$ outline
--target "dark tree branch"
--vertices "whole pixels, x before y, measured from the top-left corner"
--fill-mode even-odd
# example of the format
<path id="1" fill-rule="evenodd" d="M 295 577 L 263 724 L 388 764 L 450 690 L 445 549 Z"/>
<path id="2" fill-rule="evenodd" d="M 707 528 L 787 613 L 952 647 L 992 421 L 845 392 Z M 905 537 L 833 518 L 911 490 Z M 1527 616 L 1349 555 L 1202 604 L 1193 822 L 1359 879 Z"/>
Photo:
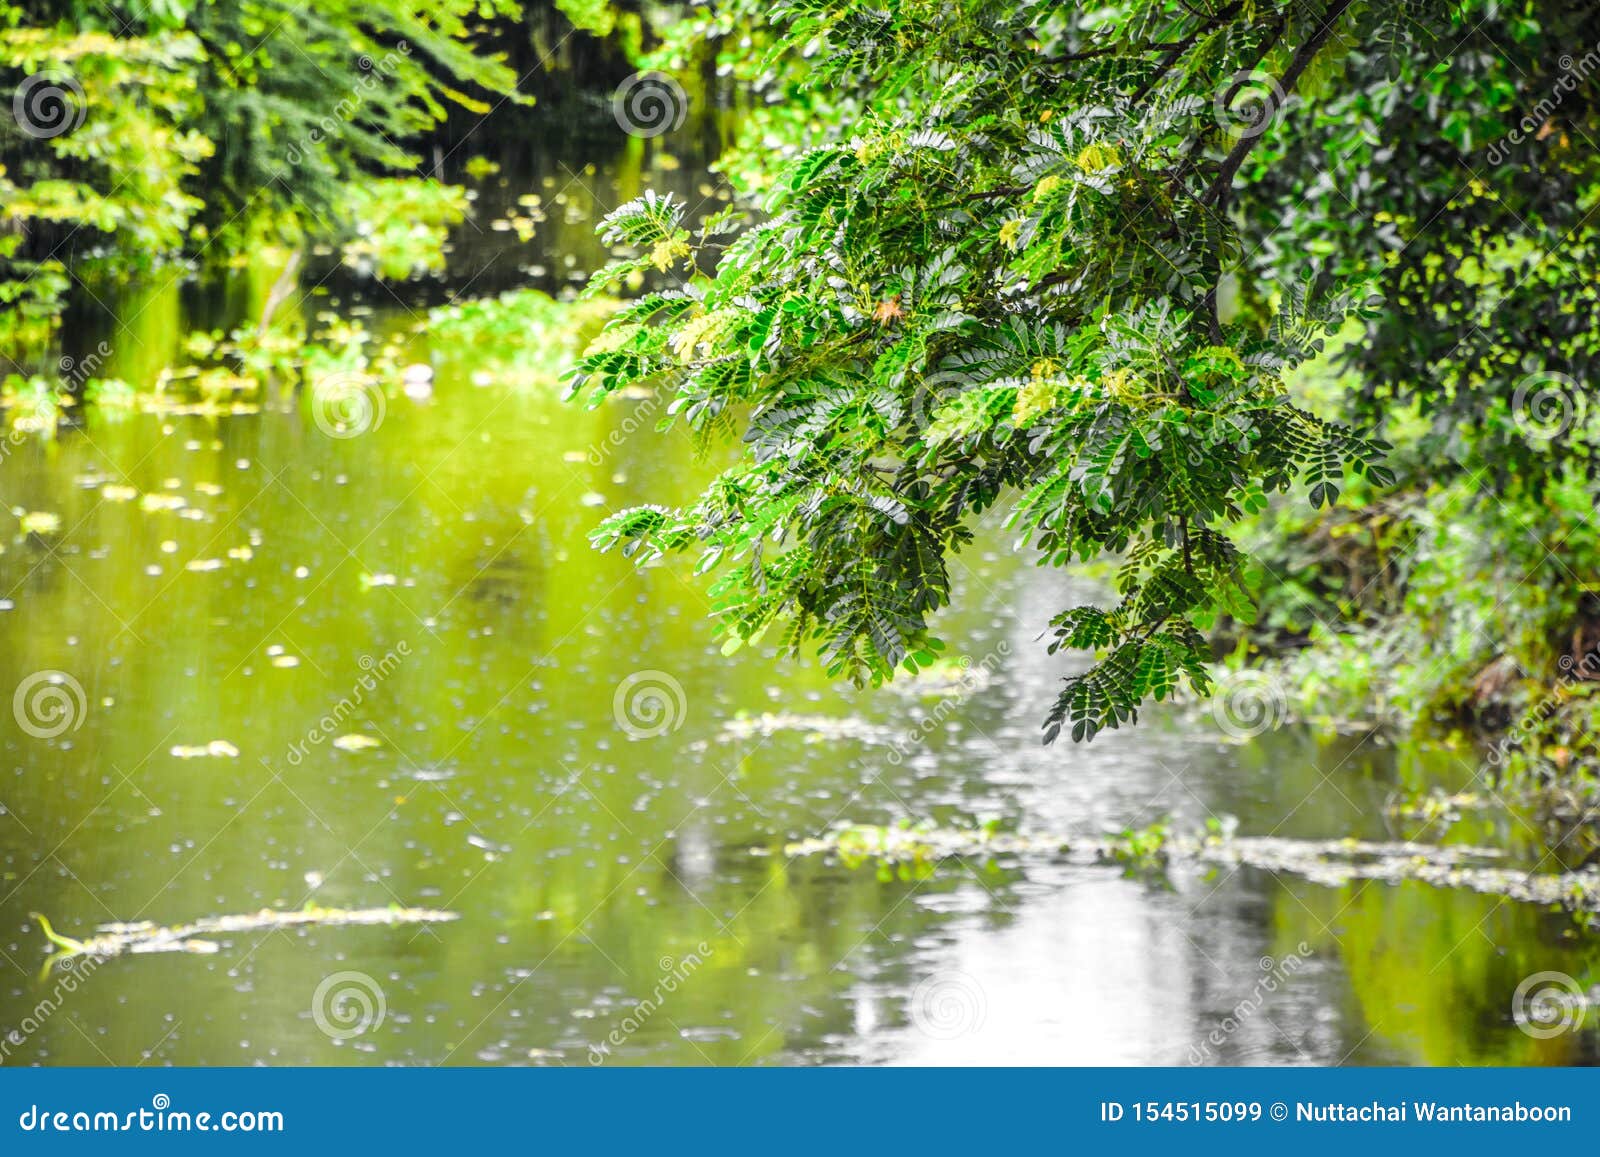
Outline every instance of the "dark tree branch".
<path id="1" fill-rule="evenodd" d="M 1136 90 L 1131 99 L 1134 104 L 1141 103 L 1161 81 L 1182 56 L 1186 54 L 1202 36 L 1222 26 L 1235 17 L 1243 7 L 1243 0 L 1234 0 L 1212 16 L 1205 19 L 1192 33 L 1171 44 L 1150 78 Z"/>
<path id="2" fill-rule="evenodd" d="M 1353 0 L 1333 0 L 1316 31 L 1296 51 L 1277 86 L 1285 100 L 1292 94 L 1300 78 L 1331 35 L 1339 19 L 1350 6 Z M 1215 179 L 1202 196 L 1200 201 L 1215 203 L 1230 189 L 1239 169 L 1262 134 L 1245 135 L 1225 157 Z"/>

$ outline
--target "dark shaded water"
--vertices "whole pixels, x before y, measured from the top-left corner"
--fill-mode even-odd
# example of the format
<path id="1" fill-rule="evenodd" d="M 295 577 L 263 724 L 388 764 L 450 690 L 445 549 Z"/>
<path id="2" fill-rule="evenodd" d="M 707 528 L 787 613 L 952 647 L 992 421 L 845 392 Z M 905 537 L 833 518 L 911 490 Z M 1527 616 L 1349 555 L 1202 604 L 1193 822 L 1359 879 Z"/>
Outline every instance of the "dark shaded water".
<path id="1" fill-rule="evenodd" d="M 1158 713 L 1136 730 L 1042 750 L 1036 726 L 1066 665 L 1034 642 L 1047 618 L 1084 591 L 1013 556 L 997 527 L 957 567 L 961 589 L 945 628 L 953 650 L 994 677 L 958 698 L 837 689 L 811 664 L 717 653 L 701 585 L 668 568 L 644 572 L 588 548 L 584 534 L 606 508 L 689 495 L 711 469 L 679 436 L 642 432 L 613 446 L 628 406 L 591 414 L 543 392 L 472 385 L 478 350 L 416 348 L 439 372 L 431 400 L 391 393 L 382 425 L 356 438 L 327 438 L 301 409 L 222 419 L 88 412 L 83 428 L 13 448 L 0 467 L 4 506 L 59 515 L 55 534 L 9 533 L 0 562 L 0 690 L 52 695 L 69 716 L 0 712 L 0 1027 L 9 1064 L 1048 1063 L 1569 1063 L 1593 1058 L 1594 1027 L 1535 1038 L 1512 1022 L 1513 995 L 1524 977 L 1550 969 L 1592 982 L 1597 947 L 1559 913 L 1416 884 L 1328 888 L 1252 870 L 1145 875 L 1043 862 L 950 865 L 928 880 L 905 882 L 775 851 L 842 820 L 883 823 L 910 817 L 1089 835 L 1170 816 L 1183 825 L 1232 814 L 1245 834 L 1388 837 L 1422 830 L 1384 818 L 1396 789 L 1466 783 L 1472 770 L 1447 752 L 1403 763 L 1376 740 L 1320 742 L 1291 731 L 1230 745 L 1208 717 Z M 184 919 L 310 903 L 332 906 L 428 905 L 461 913 L 448 925 L 239 934 L 216 955 L 134 955 L 39 979 L 46 943 L 31 910 L 76 936 L 105 921 Z M 542 231 L 543 258 L 514 257 L 554 271 L 593 260 L 588 220 L 650 174 L 702 185 L 634 142 L 618 164 L 563 177 L 562 228 Z M 1467 818 L 1448 837 L 1536 856 L 1543 836 L 1524 817 L 1500 812 Z M 724 726 L 769 712 L 869 723 L 908 754 L 846 735 Z M 175 341 L 185 307 L 131 294 L 122 308 L 158 342 Z M 457 260 L 500 252 L 482 215 Z"/>

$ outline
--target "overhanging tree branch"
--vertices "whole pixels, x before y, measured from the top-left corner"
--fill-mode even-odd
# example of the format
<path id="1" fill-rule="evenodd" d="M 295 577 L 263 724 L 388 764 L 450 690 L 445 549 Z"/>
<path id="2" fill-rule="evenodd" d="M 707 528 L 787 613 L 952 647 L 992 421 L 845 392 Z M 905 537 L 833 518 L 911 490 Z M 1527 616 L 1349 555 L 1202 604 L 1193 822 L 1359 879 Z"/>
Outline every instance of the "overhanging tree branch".
<path id="1" fill-rule="evenodd" d="M 1277 86 L 1285 99 L 1293 93 L 1300 78 L 1329 38 L 1342 14 L 1350 7 L 1352 0 L 1333 0 L 1316 31 L 1296 51 Z M 1241 138 L 1223 160 L 1215 179 L 1200 199 L 1206 203 L 1215 203 L 1231 186 L 1234 178 L 1253 147 L 1262 134 L 1258 133 Z"/>

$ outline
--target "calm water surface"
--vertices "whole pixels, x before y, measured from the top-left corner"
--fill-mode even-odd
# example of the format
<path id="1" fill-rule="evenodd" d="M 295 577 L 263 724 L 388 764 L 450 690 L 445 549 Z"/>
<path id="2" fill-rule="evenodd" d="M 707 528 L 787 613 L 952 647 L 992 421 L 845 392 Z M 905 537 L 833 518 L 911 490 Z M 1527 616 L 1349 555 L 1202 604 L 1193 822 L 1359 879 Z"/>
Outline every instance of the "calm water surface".
<path id="1" fill-rule="evenodd" d="M 1460 891 L 1368 883 L 1333 889 L 1252 870 L 1144 875 L 1030 860 L 949 866 L 919 882 L 773 852 L 839 822 L 929 818 L 1089 836 L 1170 816 L 1183 825 L 1230 813 L 1245 834 L 1386 838 L 1420 831 L 1383 816 L 1392 792 L 1466 783 L 1471 769 L 1449 756 L 1401 765 L 1381 742 L 1276 733 L 1237 747 L 1206 719 L 1168 712 L 1086 747 L 1038 747 L 1037 725 L 1070 658 L 1048 658 L 1035 640 L 1051 614 L 1092 589 L 1018 559 L 997 527 L 963 560 L 946 638 L 994 678 L 953 707 L 898 689 L 861 693 L 834 685 L 813 664 L 717 651 L 702 586 L 674 568 L 643 572 L 589 549 L 584 534 L 607 509 L 689 495 L 712 469 L 680 436 L 643 432 L 612 447 L 630 404 L 591 414 L 545 393 L 473 386 L 474 350 L 416 348 L 438 371 L 432 400 L 391 396 L 381 426 L 357 438 L 327 438 L 301 409 L 225 419 L 88 414 L 82 429 L 13 449 L 0 466 L 4 506 L 59 514 L 61 533 L 46 539 L 10 532 L 0 559 L 0 692 L 48 670 L 67 673 L 85 692 L 80 726 L 40 739 L 0 712 L 0 1032 L 27 1025 L 5 1064 L 426 1064 L 1209 1063 L 1573 1063 L 1594 1057 L 1593 1029 L 1533 1039 L 1510 1016 L 1518 981 L 1547 968 L 1592 981 L 1597 944 L 1562 915 Z M 348 907 L 423 905 L 460 912 L 460 921 L 427 927 L 331 928 L 233 936 L 218 955 L 132 955 L 98 965 L 44 1018 L 60 978 L 39 979 L 46 944 L 31 911 L 73 936 L 111 920 L 163 922 L 311 903 Z M 647 176 L 697 189 L 706 179 L 632 155 L 558 187 L 582 203 L 537 259 L 504 255 L 490 281 L 558 284 L 593 215 Z M 312 1008 L 337 973 L 362 973 L 383 1017 L 357 1036 L 325 1032 Z M 1498 813 L 1465 819 L 1448 838 L 1507 846 L 1533 861 L 1545 836 L 1524 817 Z M 617 703 L 660 685 L 674 730 L 650 737 L 619 726 Z M 769 711 L 846 720 L 846 735 L 725 728 Z M 184 300 L 159 306 L 152 342 L 193 322 Z M 460 244 L 480 262 L 506 249 L 481 230 Z M 897 764 L 871 735 L 920 735 Z M 506 197 L 553 175 L 553 168 L 507 179 Z M 360 751 L 330 745 L 345 734 L 377 741 Z M 150 300 L 130 295 L 124 313 L 148 317 Z M 156 499 L 108 499 L 107 483 Z"/>

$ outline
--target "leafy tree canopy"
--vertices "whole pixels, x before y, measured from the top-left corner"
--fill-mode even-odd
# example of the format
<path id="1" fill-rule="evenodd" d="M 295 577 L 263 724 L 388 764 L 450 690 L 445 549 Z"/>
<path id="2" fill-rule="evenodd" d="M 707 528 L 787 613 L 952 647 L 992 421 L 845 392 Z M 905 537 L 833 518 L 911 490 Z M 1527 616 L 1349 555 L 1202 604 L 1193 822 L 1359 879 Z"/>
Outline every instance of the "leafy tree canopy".
<path id="1" fill-rule="evenodd" d="M 1441 440 L 1529 484 L 1563 454 L 1586 459 L 1581 427 L 1528 439 L 1515 389 L 1527 373 L 1585 376 L 1593 356 L 1590 216 L 1594 206 L 1594 83 L 1600 15 L 1580 4 L 1330 0 L 1129 0 L 1095 5 L 979 0 L 898 3 L 788 0 L 769 12 L 723 8 L 707 25 L 765 40 L 764 86 L 798 95 L 810 115 L 760 121 L 762 150 L 790 157 L 766 177 L 763 212 L 689 226 L 685 205 L 651 194 L 617 209 L 603 227 L 620 258 L 596 277 L 602 287 L 659 270 L 673 281 L 627 306 L 576 368 L 573 385 L 592 401 L 641 384 L 671 393 L 673 417 L 704 433 L 742 430 L 742 458 L 685 508 L 637 507 L 608 518 L 595 537 L 646 562 L 676 551 L 699 551 L 731 649 L 780 627 L 787 645 L 818 644 L 831 672 L 873 682 L 926 662 L 938 648 L 928 618 L 949 599 L 948 557 L 969 541 L 973 516 L 999 503 L 1045 565 L 1120 555 L 1114 605 L 1068 607 L 1051 621 L 1052 646 L 1094 651 L 1095 666 L 1067 680 L 1046 721 L 1046 737 L 1091 738 L 1187 683 L 1208 689 L 1206 629 L 1221 615 L 1249 616 L 1242 557 L 1228 529 L 1278 494 L 1329 505 L 1355 477 L 1365 489 L 1391 484 L 1380 428 L 1396 406 L 1422 413 Z M 1291 401 L 1286 376 L 1352 327 L 1362 336 L 1344 347 L 1367 385 L 1345 414 L 1317 414 Z"/>

